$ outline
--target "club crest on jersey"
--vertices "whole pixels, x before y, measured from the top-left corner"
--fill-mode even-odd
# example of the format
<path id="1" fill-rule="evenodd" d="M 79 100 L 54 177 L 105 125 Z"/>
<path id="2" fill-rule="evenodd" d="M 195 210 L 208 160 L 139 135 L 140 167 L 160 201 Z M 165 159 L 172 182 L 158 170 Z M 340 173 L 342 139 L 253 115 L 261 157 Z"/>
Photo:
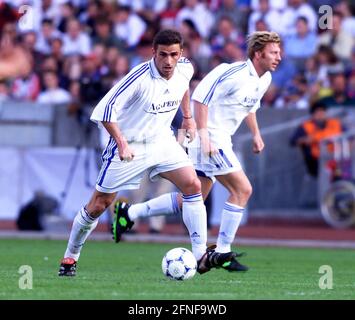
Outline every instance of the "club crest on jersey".
<path id="1" fill-rule="evenodd" d="M 181 100 L 179 99 L 175 100 L 172 100 L 166 101 L 159 103 L 152 103 L 149 108 L 145 110 L 147 113 L 151 113 L 153 114 L 170 112 L 177 109 L 180 105 L 181 104 Z"/>

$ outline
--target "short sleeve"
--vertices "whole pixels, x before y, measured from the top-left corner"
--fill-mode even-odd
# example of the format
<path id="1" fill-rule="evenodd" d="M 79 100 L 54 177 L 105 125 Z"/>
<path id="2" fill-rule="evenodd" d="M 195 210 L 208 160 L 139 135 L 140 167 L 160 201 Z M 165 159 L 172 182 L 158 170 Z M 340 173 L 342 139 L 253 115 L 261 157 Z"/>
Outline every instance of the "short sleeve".
<path id="1" fill-rule="evenodd" d="M 99 122 L 103 121 L 108 122 L 117 122 L 119 111 L 123 109 L 127 105 L 131 99 L 139 93 L 140 84 L 143 80 L 148 72 L 149 68 L 147 63 L 135 68 L 130 72 L 111 89 L 99 103 L 94 109 L 90 119 L 95 122 Z"/>

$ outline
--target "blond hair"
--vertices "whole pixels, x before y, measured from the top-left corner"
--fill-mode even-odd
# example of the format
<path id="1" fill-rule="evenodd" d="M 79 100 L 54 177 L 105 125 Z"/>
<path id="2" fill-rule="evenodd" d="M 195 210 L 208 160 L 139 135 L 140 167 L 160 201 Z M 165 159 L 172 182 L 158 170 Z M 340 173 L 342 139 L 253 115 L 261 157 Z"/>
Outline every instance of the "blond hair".
<path id="1" fill-rule="evenodd" d="M 263 50 L 268 43 L 275 43 L 279 44 L 281 43 L 281 39 L 279 35 L 275 32 L 263 31 L 257 31 L 248 36 L 247 41 L 247 50 L 248 56 L 251 60 L 252 59 L 254 58 L 255 52 Z"/>

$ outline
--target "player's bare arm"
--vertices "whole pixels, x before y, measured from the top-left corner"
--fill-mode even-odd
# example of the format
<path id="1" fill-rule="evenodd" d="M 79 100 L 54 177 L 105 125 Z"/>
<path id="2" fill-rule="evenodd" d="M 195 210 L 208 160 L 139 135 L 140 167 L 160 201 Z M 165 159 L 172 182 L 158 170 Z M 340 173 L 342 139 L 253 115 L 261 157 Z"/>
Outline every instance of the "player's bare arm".
<path id="1" fill-rule="evenodd" d="M 182 99 L 181 106 L 182 113 L 183 115 L 183 119 L 181 127 L 182 134 L 180 134 L 178 138 L 179 142 L 184 140 L 185 136 L 189 137 L 189 142 L 190 142 L 195 138 L 196 132 L 196 124 L 191 112 L 190 103 L 190 93 L 189 88 L 185 93 Z"/>
<path id="2" fill-rule="evenodd" d="M 208 106 L 205 105 L 197 101 L 194 101 L 194 111 L 196 122 L 198 132 L 200 139 L 202 150 L 202 152 L 206 155 L 210 156 L 214 154 L 218 153 L 218 150 L 211 144 L 207 127 L 208 115 Z"/>
<path id="3" fill-rule="evenodd" d="M 253 136 L 253 152 L 256 153 L 260 153 L 264 148 L 264 143 L 260 133 L 257 121 L 256 114 L 257 113 L 249 113 L 249 114 L 245 119 L 246 123 L 250 130 Z"/>
<path id="4" fill-rule="evenodd" d="M 129 161 L 133 160 L 134 156 L 134 151 L 130 148 L 128 143 L 126 139 L 122 134 L 116 122 L 102 122 L 102 123 L 105 128 L 114 139 L 117 143 L 120 160 L 125 161 Z"/>

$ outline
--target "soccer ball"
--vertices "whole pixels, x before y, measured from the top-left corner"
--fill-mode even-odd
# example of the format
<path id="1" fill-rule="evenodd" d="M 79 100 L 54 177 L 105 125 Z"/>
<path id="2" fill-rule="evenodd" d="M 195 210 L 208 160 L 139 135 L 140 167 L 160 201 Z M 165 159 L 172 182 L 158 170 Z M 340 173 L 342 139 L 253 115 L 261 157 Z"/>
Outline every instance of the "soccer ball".
<path id="1" fill-rule="evenodd" d="M 197 268 L 197 262 L 192 252 L 187 249 L 183 248 L 174 248 L 166 253 L 162 260 L 162 270 L 164 274 L 169 278 L 175 280 L 184 280 L 191 279 L 195 275 Z"/>

